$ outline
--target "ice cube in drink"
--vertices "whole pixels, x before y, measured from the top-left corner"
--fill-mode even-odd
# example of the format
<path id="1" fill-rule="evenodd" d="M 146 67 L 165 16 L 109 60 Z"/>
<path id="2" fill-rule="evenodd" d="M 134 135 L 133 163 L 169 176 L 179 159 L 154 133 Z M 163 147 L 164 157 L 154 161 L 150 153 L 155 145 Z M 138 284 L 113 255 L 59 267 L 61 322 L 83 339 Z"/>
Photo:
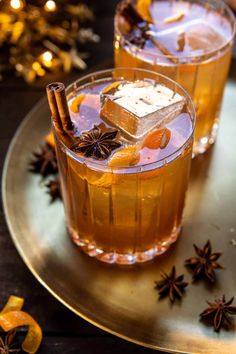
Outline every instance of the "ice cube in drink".
<path id="1" fill-rule="evenodd" d="M 185 99 L 176 92 L 162 85 L 148 81 L 140 80 L 135 82 L 129 82 L 119 83 L 115 91 L 112 84 L 110 90 L 106 88 L 105 92 L 102 92 L 101 97 L 102 106 L 101 111 L 101 116 L 111 124 L 118 127 L 133 139 L 138 140 L 145 136 L 148 132 L 154 128 L 165 124 L 178 116 L 183 108 Z"/>

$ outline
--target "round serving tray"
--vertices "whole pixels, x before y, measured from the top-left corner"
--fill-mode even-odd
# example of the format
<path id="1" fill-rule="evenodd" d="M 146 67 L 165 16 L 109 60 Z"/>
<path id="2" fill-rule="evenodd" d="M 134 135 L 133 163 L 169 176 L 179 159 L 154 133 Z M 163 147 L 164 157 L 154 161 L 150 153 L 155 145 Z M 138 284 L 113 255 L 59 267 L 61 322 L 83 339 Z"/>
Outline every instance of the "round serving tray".
<path id="1" fill-rule="evenodd" d="M 151 263 L 128 268 L 123 268 L 103 264 L 83 254 L 70 240 L 66 233 L 62 202 L 51 204 L 40 177 L 27 171 L 32 151 L 41 144 L 50 127 L 49 114 L 46 101 L 42 99 L 27 116 L 19 128 L 10 146 L 5 163 L 3 177 L 3 199 L 6 218 L 13 240 L 22 258 L 35 277 L 61 302 L 80 316 L 97 326 L 124 339 L 149 347 L 173 353 L 231 354 L 236 353 L 236 325 L 230 330 L 222 329 L 220 333 L 214 332 L 213 328 L 205 325 L 199 321 L 199 314 L 206 306 L 206 301 L 224 294 L 228 297 L 236 295 L 236 248 L 232 239 L 236 239 L 236 128 L 235 116 L 236 108 L 235 83 L 229 82 L 226 89 L 220 128 L 216 144 L 204 156 L 200 156 L 193 161 L 190 184 L 184 218 L 184 227 L 181 237 L 168 253 L 158 258 Z M 227 269 L 218 272 L 216 285 L 212 286 L 202 281 L 191 284 L 191 275 L 183 264 L 185 259 L 193 255 L 193 242 L 202 247 L 209 238 L 212 242 L 214 250 L 224 252 L 221 261 Z M 172 265 L 176 265 L 178 273 L 185 273 L 185 279 L 190 282 L 182 301 L 171 305 L 168 299 L 158 300 L 158 295 L 154 288 L 154 281 L 160 278 L 159 270 L 169 271 Z"/>

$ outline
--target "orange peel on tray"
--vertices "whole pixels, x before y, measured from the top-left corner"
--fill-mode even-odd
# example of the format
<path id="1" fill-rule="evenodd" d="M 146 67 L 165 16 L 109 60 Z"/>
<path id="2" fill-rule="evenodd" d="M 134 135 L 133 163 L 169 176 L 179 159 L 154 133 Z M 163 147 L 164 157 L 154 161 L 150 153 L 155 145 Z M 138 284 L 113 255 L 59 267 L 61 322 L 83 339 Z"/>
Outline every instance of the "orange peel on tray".
<path id="1" fill-rule="evenodd" d="M 42 331 L 40 327 L 36 321 L 27 313 L 21 310 L 24 303 L 24 299 L 19 297 L 14 296 L 10 296 L 7 303 L 0 313 L 0 327 L 6 332 L 7 332 L 17 327 L 22 326 L 29 326 L 27 334 L 22 344 L 22 348 L 25 352 L 33 354 L 37 352 L 42 340 Z"/>
<path id="2" fill-rule="evenodd" d="M 52 131 L 51 130 L 45 138 L 46 143 L 53 148 L 55 148 L 55 143 L 54 136 Z"/>

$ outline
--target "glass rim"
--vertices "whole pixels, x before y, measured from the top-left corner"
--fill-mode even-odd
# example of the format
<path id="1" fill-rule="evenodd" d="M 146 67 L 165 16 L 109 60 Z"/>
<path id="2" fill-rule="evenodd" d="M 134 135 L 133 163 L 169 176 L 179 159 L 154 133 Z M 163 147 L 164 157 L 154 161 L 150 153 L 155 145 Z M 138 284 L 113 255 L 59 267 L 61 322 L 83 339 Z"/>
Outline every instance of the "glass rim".
<path id="1" fill-rule="evenodd" d="M 134 53 L 144 53 L 151 56 L 156 59 L 159 58 L 165 58 L 175 60 L 181 59 L 184 62 L 170 63 L 159 63 L 168 66 L 185 65 L 193 63 L 186 61 L 189 59 L 195 58 L 197 62 L 207 60 L 213 57 L 217 53 L 223 50 L 228 47 L 233 40 L 236 34 L 236 19 L 233 12 L 229 6 L 222 0 L 213 0 L 215 1 L 223 6 L 227 11 L 233 24 L 232 32 L 230 38 L 225 41 L 225 43 L 220 46 L 216 49 L 214 49 L 206 53 L 202 54 L 182 56 L 174 55 L 160 54 L 156 54 L 147 50 L 142 49 L 131 43 L 124 36 L 121 32 L 118 26 L 117 20 L 118 16 L 118 12 L 117 10 L 121 3 L 125 2 L 127 0 L 121 0 L 116 7 L 116 11 L 114 19 L 114 29 L 115 31 L 129 47 Z M 147 60 L 143 60 L 148 62 L 148 57 Z"/>
<path id="2" fill-rule="evenodd" d="M 105 172 L 114 171 L 130 171 L 141 170 L 139 169 L 146 168 L 141 172 L 146 172 L 154 169 L 162 167 L 164 162 L 169 159 L 172 161 L 176 159 L 179 155 L 182 149 L 183 149 L 188 145 L 194 134 L 196 123 L 196 113 L 194 105 L 192 100 L 190 96 L 186 90 L 179 84 L 173 80 L 164 75 L 157 73 L 154 71 L 144 69 L 120 67 L 116 68 L 112 68 L 103 70 L 99 70 L 88 74 L 76 80 L 70 84 L 66 88 L 66 93 L 71 88 L 75 89 L 75 85 L 79 83 L 99 75 L 111 74 L 113 72 L 120 70 L 132 72 L 138 71 L 139 72 L 151 74 L 168 81 L 173 84 L 181 90 L 185 98 L 187 97 L 188 105 L 193 113 L 189 113 L 191 117 L 192 127 L 191 133 L 182 145 L 173 152 L 166 156 L 156 160 L 156 161 L 139 165 L 133 166 L 112 166 L 104 165 L 100 160 L 96 161 L 88 157 L 81 156 L 77 154 L 70 148 L 66 146 L 61 137 L 56 130 L 54 124 L 53 119 L 51 119 L 54 133 L 57 139 L 62 146 L 65 151 L 75 160 L 80 163 L 85 164 L 90 167 L 94 167 L 99 170 L 104 170 Z M 90 82 L 96 82 L 96 79 Z M 161 163 L 163 163 L 159 166 L 155 166 Z M 174 157 L 172 160 L 170 157 Z M 109 77 L 113 78 L 111 75 Z M 168 164 L 169 162 L 165 163 Z"/>

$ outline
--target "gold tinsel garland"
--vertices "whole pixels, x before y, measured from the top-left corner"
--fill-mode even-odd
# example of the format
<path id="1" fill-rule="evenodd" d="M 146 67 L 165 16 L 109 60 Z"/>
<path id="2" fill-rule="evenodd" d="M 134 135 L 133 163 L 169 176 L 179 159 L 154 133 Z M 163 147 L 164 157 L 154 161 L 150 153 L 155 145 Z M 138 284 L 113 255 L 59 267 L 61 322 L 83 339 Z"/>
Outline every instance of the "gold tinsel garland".
<path id="1" fill-rule="evenodd" d="M 15 0 L 2 0 L 0 4 L 0 43 L 2 58 L 0 64 L 0 74 L 4 71 L 12 68 L 29 83 L 33 82 L 37 77 L 41 77 L 45 75 L 47 71 L 54 71 L 62 70 L 68 73 L 72 68 L 85 69 L 86 65 L 84 60 L 87 56 L 87 53 L 80 53 L 79 48 L 88 41 L 93 42 L 98 42 L 99 38 L 88 25 L 94 18 L 93 13 L 86 4 L 71 1 L 61 0 L 41 0 L 37 1 Z"/>

